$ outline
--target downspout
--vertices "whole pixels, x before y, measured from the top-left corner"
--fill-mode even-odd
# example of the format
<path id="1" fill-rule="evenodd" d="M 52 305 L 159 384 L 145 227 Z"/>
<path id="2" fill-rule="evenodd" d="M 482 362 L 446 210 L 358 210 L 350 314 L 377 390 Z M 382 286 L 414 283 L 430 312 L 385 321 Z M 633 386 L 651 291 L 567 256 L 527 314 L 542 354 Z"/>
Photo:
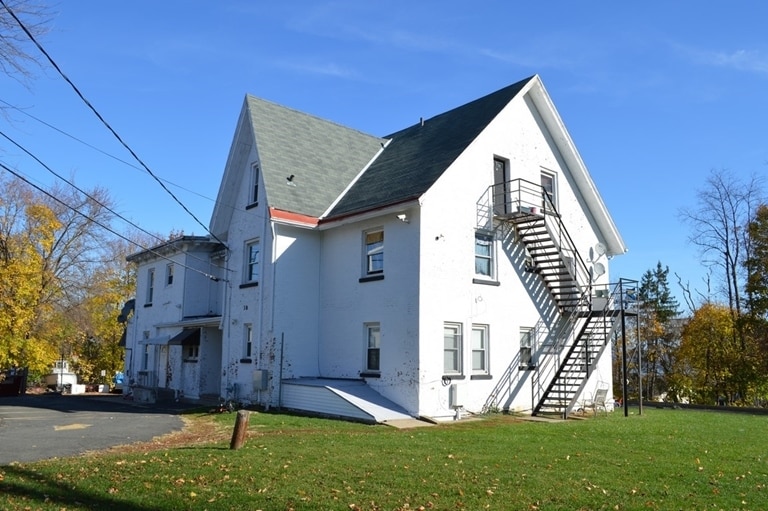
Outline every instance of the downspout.
<path id="1" fill-rule="evenodd" d="M 278 391 L 278 409 L 281 409 L 282 401 L 282 384 L 281 384 L 283 373 L 283 364 L 284 342 L 284 331 L 281 335 L 280 352 L 279 365 L 280 363 L 279 370 L 279 379 L 280 385 Z"/>
<path id="2" fill-rule="evenodd" d="M 229 387 L 229 371 L 228 367 L 230 362 L 231 353 L 232 307 L 232 297 L 233 293 L 231 288 L 232 284 L 231 279 L 226 277 L 224 284 L 224 304 L 225 312 L 222 316 L 223 327 L 226 329 L 226 358 L 224 358 L 224 353 L 222 353 L 222 364 L 225 369 L 226 380 L 225 383 L 225 389 Z M 229 276 L 229 268 L 231 253 L 228 247 L 225 247 L 226 252 L 225 261 L 225 270 L 227 277 Z M 222 396 L 222 387 L 220 381 L 219 388 L 219 395 Z"/>
<path id="3" fill-rule="evenodd" d="M 275 322 L 276 294 L 277 282 L 276 280 L 277 248 L 276 224 L 266 216 L 264 217 L 270 221 L 270 230 L 272 237 L 272 246 L 270 255 L 272 275 L 272 290 L 270 318 L 270 332 L 273 345 L 276 345 Z M 277 387 L 278 401 L 277 405 L 279 409 L 281 405 L 282 381 L 283 344 L 281 339 L 280 352 L 279 357 L 274 357 L 279 360 L 280 366 L 276 375 L 277 377 L 276 383 Z M 273 367 L 273 376 L 275 373 Z"/>

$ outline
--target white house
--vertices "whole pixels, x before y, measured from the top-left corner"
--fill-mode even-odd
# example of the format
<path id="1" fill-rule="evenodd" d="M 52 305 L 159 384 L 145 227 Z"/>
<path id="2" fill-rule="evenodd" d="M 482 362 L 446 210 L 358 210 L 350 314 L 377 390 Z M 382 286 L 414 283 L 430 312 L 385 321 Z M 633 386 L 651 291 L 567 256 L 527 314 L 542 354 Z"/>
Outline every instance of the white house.
<path id="1" fill-rule="evenodd" d="M 621 288 L 609 279 L 609 260 L 627 249 L 539 77 L 535 76 L 385 137 L 376 137 L 250 96 L 245 97 L 210 224 L 211 237 L 184 237 L 130 257 L 140 265 L 135 312 L 127 324 L 126 370 L 137 399 L 154 399 L 164 394 L 191 399 L 224 396 L 248 403 L 372 421 L 408 416 L 445 420 L 490 410 L 567 414 L 602 386 L 612 395 L 610 342 L 620 328 Z"/>

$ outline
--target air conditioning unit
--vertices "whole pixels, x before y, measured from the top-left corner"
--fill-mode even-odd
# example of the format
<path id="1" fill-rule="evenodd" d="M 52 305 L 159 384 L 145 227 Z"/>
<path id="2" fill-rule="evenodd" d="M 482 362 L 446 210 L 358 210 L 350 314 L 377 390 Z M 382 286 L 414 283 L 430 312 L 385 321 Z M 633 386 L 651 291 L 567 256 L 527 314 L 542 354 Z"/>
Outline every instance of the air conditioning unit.
<path id="1" fill-rule="evenodd" d="M 608 298 L 598 297 L 592 297 L 592 311 L 603 311 L 607 308 L 608 304 Z"/>
<path id="2" fill-rule="evenodd" d="M 592 298 L 592 310 L 597 311 L 602 311 L 606 309 L 608 305 L 610 297 L 607 289 L 596 289 Z"/>

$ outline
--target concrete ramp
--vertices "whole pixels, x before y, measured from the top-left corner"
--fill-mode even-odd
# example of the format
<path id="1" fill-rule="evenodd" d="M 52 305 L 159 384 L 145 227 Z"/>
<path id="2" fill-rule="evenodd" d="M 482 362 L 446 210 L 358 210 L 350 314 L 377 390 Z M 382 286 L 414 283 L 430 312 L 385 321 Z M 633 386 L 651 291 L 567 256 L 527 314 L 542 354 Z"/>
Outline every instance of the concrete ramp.
<path id="1" fill-rule="evenodd" d="M 287 408 L 330 416 L 357 420 L 374 423 L 385 423 L 389 421 L 406 420 L 414 419 L 406 410 L 395 403 L 387 399 L 370 387 L 362 380 L 331 379 L 317 378 L 299 378 L 282 381 L 281 406 Z"/>

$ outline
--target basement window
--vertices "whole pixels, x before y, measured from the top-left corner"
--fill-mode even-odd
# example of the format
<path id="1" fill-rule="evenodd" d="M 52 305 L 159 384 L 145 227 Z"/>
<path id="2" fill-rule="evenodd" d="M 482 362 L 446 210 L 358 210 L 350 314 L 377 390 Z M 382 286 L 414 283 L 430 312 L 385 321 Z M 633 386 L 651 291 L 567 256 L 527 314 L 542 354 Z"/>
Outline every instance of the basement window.
<path id="1" fill-rule="evenodd" d="M 528 370 L 536 368 L 532 356 L 533 336 L 533 329 L 529 327 L 524 327 L 520 329 L 520 341 L 519 364 L 519 370 Z"/>

